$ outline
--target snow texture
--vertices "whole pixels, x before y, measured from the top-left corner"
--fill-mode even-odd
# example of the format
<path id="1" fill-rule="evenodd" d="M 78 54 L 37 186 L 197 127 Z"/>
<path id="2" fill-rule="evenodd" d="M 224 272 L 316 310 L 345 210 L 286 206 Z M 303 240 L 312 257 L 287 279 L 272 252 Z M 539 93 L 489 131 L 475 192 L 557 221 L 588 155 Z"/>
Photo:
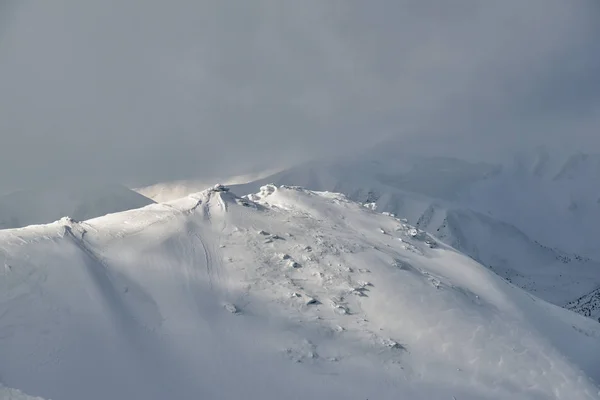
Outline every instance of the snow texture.
<path id="1" fill-rule="evenodd" d="M 259 192 L 242 199 L 219 186 L 178 200 L 80 222 L 66 218 L 47 225 L 0 231 L 0 255 L 5 266 L 0 272 L 0 378 L 5 386 L 48 399 L 77 400 L 134 399 L 390 399 L 439 400 L 535 399 L 600 399 L 600 323 L 548 303 L 516 287 L 477 262 L 441 242 L 432 248 L 426 242 L 435 238 L 400 219 L 370 210 L 340 194 L 266 185 Z M 290 267 L 290 261 L 299 263 L 299 268 Z"/>
<path id="2" fill-rule="evenodd" d="M 266 183 L 273 182 L 278 185 L 300 185 L 312 190 L 341 192 L 369 209 L 400 216 L 418 228 L 433 233 L 436 238 L 468 255 L 518 286 L 552 303 L 563 307 L 600 289 L 600 253 L 595 238 L 600 236 L 600 188 L 594 183 L 600 181 L 600 156 L 580 154 L 560 155 L 543 148 L 520 154 L 504 166 L 472 163 L 445 157 L 427 157 L 403 153 L 393 145 L 366 151 L 347 159 L 325 160 L 295 167 L 260 180 L 232 187 L 235 192 L 253 192 Z M 588 316 L 600 314 L 600 308 L 592 301 L 586 309 L 572 308 Z"/>

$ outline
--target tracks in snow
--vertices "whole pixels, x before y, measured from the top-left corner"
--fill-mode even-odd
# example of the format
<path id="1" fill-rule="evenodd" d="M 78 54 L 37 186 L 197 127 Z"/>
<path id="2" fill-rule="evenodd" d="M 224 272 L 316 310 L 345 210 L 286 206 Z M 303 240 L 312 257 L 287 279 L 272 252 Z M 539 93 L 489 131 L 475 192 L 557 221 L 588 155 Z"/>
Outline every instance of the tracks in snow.
<path id="1" fill-rule="evenodd" d="M 214 236 L 214 233 L 204 234 L 205 229 L 212 230 L 215 216 L 218 220 L 220 215 L 227 212 L 227 204 L 221 197 L 220 192 L 211 192 L 205 200 L 194 207 L 193 212 L 200 208 L 203 219 L 203 224 L 198 223 L 193 220 L 186 222 L 186 236 L 190 238 L 193 251 L 195 254 L 197 248 L 201 248 L 203 255 L 197 255 L 204 260 L 209 286 L 212 291 L 216 290 L 217 285 L 227 293 L 227 286 L 223 279 L 224 272 L 218 249 L 222 235 L 226 227 L 226 223 L 223 218 L 222 225 L 219 236 L 216 240 L 209 240 L 208 237 Z M 220 210 L 213 217 L 212 209 L 216 204 Z"/>
<path id="2" fill-rule="evenodd" d="M 209 284 L 210 289 L 213 290 L 214 288 L 214 270 L 214 260 L 213 253 L 212 249 L 208 246 L 206 240 L 197 232 L 201 230 L 201 228 L 198 224 L 191 222 L 187 224 L 186 236 L 190 238 L 193 251 L 194 255 L 196 252 L 196 248 L 199 247 L 202 249 L 205 266 Z M 192 260 L 193 263 L 196 260 Z"/>

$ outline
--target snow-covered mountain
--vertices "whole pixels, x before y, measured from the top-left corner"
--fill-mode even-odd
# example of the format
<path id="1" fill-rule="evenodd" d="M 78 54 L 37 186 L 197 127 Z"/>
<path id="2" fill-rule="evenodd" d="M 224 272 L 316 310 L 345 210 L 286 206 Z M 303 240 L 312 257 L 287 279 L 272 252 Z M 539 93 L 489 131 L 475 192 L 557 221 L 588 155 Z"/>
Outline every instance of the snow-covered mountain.
<path id="1" fill-rule="evenodd" d="M 34 224 L 42 224 L 55 221 L 66 215 L 79 220 L 89 219 L 111 213 L 133 209 L 152 204 L 152 200 L 138 193 L 123 186 L 114 184 L 110 185 L 103 184 L 95 186 L 87 185 L 42 187 L 34 190 L 21 190 L 0 196 L 0 229 L 16 228 Z"/>
<path id="2" fill-rule="evenodd" d="M 600 248 L 594 239 L 600 235 L 600 188 L 597 184 L 600 180 L 600 155 L 589 155 L 580 153 L 567 156 L 554 155 L 544 148 L 531 153 L 519 154 L 512 163 L 506 166 L 491 179 L 487 179 L 477 182 L 458 195 L 456 200 L 462 204 L 477 210 L 489 213 L 495 217 L 514 225 L 531 237 L 549 246 L 555 247 L 567 252 L 576 253 L 600 260 Z"/>
<path id="3" fill-rule="evenodd" d="M 428 157 L 398 152 L 394 146 L 381 146 L 357 156 L 311 163 L 292 168 L 256 181 L 233 187 L 236 192 L 251 192 L 270 182 L 280 185 L 298 185 L 315 190 L 341 192 L 353 200 L 373 205 L 378 210 L 406 217 L 407 221 L 433 233 L 440 239 L 457 248 L 521 287 L 555 304 L 563 306 L 600 288 L 600 254 L 593 238 L 600 237 L 600 190 L 592 183 L 600 180 L 600 157 L 579 154 L 560 157 L 543 148 L 520 154 L 505 165 L 468 162 L 446 157 Z M 600 318 L 600 308 L 591 310 L 591 317 Z"/>
<path id="4" fill-rule="evenodd" d="M 418 197 L 428 204 L 434 200 L 444 202 L 455 208 L 469 209 L 513 225 L 533 240 L 569 253 L 600 259 L 600 249 L 591 238 L 600 236 L 600 187 L 595 183 L 600 181 L 600 155 L 589 155 L 581 153 L 565 155 L 541 148 L 517 154 L 514 159 L 504 164 L 474 163 L 446 157 L 421 156 L 400 151 L 392 146 L 381 146 L 352 157 L 310 163 L 289 169 L 248 184 L 241 190 L 252 189 L 269 182 L 280 184 L 295 184 L 318 190 L 331 190 L 344 193 L 358 200 L 369 202 L 375 199 L 380 209 L 421 218 L 403 205 L 404 199 L 408 193 L 414 198 Z"/>
<path id="5" fill-rule="evenodd" d="M 567 304 L 566 308 L 574 311 L 586 316 L 595 318 L 599 314 L 597 310 L 600 310 L 600 288 L 599 288 Z"/>
<path id="6" fill-rule="evenodd" d="M 222 186 L 178 200 L 80 222 L 66 218 L 52 224 L 0 231 L 0 254 L 5 264 L 0 269 L 0 380 L 5 387 L 48 399 L 151 399 L 180 398 L 227 399 L 459 399 L 599 399 L 600 363 L 600 324 L 539 299 L 505 281 L 485 267 L 398 218 L 377 213 L 338 194 L 316 192 L 290 187 L 264 186 L 258 194 L 239 199 Z"/>
<path id="7" fill-rule="evenodd" d="M 600 288 L 600 254 L 593 238 L 600 236 L 600 192 L 593 183 L 600 180 L 600 157 L 579 154 L 564 156 L 543 148 L 519 154 L 504 165 L 468 162 L 446 157 L 426 157 L 398 151 L 398 146 L 391 145 L 378 147 L 352 157 L 314 162 L 288 169 L 248 183 L 234 186 L 234 190 L 241 193 L 257 191 L 260 186 L 273 182 L 278 185 L 298 185 L 315 190 L 341 192 L 353 200 L 374 205 L 377 209 L 406 217 L 407 221 L 433 233 L 440 239 L 457 248 L 521 287 L 555 304 L 563 306 Z M 174 186 L 167 184 L 157 185 L 166 200 L 196 191 L 199 187 L 180 184 Z M 590 316 L 600 318 L 600 308 L 593 307 Z"/>

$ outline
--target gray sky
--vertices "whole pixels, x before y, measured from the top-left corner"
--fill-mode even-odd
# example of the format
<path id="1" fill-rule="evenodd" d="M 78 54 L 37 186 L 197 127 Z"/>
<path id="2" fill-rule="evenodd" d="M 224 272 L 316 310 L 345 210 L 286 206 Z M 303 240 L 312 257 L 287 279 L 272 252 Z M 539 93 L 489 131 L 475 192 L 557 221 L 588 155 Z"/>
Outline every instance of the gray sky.
<path id="1" fill-rule="evenodd" d="M 502 150 L 538 143 L 600 151 L 600 3 L 594 0 L 451 0 L 246 0 L 96 0 L 0 0 L 0 187 L 25 186 L 62 177 L 74 180 L 106 180 L 137 183 L 238 172 L 254 167 L 293 162 L 318 155 L 344 152 L 387 137 L 416 137 L 453 151 L 490 157 Z"/>

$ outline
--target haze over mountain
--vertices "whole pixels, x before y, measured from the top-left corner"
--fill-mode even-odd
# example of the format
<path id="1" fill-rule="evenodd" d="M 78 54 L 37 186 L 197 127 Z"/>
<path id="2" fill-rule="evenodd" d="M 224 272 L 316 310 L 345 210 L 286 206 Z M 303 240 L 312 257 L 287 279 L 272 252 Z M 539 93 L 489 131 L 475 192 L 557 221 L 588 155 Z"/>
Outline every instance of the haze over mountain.
<path id="1" fill-rule="evenodd" d="M 17 188 L 35 188 L 44 183 L 79 183 L 114 182 L 139 187 L 158 182 L 230 176 L 294 165 L 316 157 L 344 154 L 392 137 L 422 142 L 425 149 L 464 159 L 494 162 L 512 152 L 544 143 L 569 151 L 600 152 L 600 82 L 597 78 L 600 62 L 596 39 L 600 36 L 600 9 L 596 0 L 510 0 L 482 3 L 477 0 L 380 0 L 376 5 L 362 1 L 329 2 L 320 0 L 238 3 L 179 0 L 143 0 L 82 2 L 78 0 L 3 0 L 0 5 L 0 193 Z"/>
<path id="2" fill-rule="evenodd" d="M 0 0 L 0 399 L 32 400 L 233 399 L 600 400 L 600 171 L 600 51 L 600 7 L 597 0 L 507 0 L 492 2 L 473 0 L 255 0 L 251 1 L 155 0 L 52 1 Z"/>

